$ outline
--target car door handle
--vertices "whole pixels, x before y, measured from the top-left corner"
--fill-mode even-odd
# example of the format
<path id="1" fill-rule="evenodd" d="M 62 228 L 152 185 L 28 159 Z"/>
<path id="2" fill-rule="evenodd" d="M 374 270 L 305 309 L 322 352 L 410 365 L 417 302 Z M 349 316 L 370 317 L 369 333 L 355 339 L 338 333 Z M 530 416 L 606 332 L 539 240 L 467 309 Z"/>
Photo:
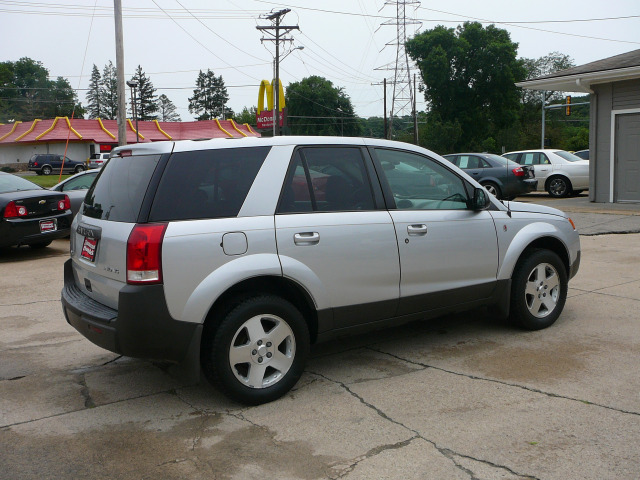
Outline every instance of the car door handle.
<path id="1" fill-rule="evenodd" d="M 301 246 L 305 246 L 319 244 L 320 236 L 318 232 L 302 232 L 300 233 L 294 234 L 294 244 Z"/>
<path id="2" fill-rule="evenodd" d="M 423 236 L 427 234 L 427 226 L 423 224 L 415 224 L 411 225 L 407 225 L 407 231 L 408 235 L 415 236 Z"/>

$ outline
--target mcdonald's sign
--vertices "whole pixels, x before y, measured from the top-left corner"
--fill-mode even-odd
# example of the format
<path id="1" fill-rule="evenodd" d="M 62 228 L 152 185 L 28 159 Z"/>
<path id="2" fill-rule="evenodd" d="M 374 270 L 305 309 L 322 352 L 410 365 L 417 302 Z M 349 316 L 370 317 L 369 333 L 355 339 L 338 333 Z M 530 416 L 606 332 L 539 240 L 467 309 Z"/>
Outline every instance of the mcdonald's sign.
<path id="1" fill-rule="evenodd" d="M 269 82 L 268 80 L 263 80 L 260 84 L 256 121 L 258 129 L 265 129 L 272 128 L 274 123 L 273 115 L 275 95 L 274 94 L 273 82 Z M 279 110 L 278 114 L 280 127 L 284 125 L 284 119 L 286 111 L 284 92 L 282 84 L 282 79 L 280 79 L 279 90 Z M 265 110 L 264 98 L 266 94 L 267 105 Z"/>

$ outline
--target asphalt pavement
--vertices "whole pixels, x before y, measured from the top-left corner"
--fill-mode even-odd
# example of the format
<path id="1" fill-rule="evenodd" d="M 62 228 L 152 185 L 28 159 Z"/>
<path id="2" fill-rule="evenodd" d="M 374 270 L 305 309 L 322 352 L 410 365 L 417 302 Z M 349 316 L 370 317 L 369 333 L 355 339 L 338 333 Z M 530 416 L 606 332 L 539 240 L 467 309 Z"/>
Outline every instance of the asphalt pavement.
<path id="1" fill-rule="evenodd" d="M 582 234 L 582 264 L 571 284 L 565 310 L 553 327 L 537 332 L 521 331 L 478 310 L 316 345 L 301 381 L 279 401 L 256 407 L 243 407 L 226 399 L 205 382 L 189 384 L 169 365 L 120 357 L 90 343 L 66 323 L 60 307 L 63 262 L 68 258 L 68 240 L 57 240 L 46 250 L 8 249 L 0 252 L 0 480 L 225 479 L 275 478 L 285 480 L 343 479 L 566 480 L 640 479 L 640 282 L 640 234 L 611 234 L 604 231 L 619 228 L 617 216 L 638 217 L 638 212 L 579 212 L 581 199 L 566 199 Z M 540 196 L 538 203 L 557 202 Z"/>

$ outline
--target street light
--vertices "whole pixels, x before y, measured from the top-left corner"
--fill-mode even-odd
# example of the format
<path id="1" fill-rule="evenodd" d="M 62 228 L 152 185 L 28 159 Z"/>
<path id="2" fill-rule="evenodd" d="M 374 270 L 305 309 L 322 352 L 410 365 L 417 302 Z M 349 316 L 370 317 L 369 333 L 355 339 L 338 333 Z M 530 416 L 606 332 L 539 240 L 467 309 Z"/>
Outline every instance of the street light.
<path id="1" fill-rule="evenodd" d="M 133 79 L 126 82 L 129 87 L 131 88 L 133 101 L 132 106 L 132 112 L 134 116 L 136 128 L 136 143 L 139 143 L 138 123 L 137 106 L 136 92 L 138 85 L 138 80 Z"/>
<path id="2" fill-rule="evenodd" d="M 337 107 L 337 111 L 340 112 L 341 117 L 341 136 L 344 136 L 343 122 L 344 118 L 344 114 L 343 110 L 339 107 Z"/>

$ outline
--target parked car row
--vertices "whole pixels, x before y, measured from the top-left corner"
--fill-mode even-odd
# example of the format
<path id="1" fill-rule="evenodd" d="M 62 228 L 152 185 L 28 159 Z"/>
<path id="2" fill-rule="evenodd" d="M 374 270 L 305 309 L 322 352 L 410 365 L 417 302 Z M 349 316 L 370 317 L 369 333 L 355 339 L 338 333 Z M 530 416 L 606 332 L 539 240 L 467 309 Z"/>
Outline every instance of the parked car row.
<path id="1" fill-rule="evenodd" d="M 501 156 L 484 153 L 464 153 L 444 155 L 444 157 L 472 176 L 492 194 L 499 199 L 511 200 L 517 196 L 533 191 L 547 191 L 552 197 L 564 197 L 570 195 L 576 195 L 589 188 L 589 161 L 566 151 L 556 149 L 532 150 L 508 152 Z"/>

